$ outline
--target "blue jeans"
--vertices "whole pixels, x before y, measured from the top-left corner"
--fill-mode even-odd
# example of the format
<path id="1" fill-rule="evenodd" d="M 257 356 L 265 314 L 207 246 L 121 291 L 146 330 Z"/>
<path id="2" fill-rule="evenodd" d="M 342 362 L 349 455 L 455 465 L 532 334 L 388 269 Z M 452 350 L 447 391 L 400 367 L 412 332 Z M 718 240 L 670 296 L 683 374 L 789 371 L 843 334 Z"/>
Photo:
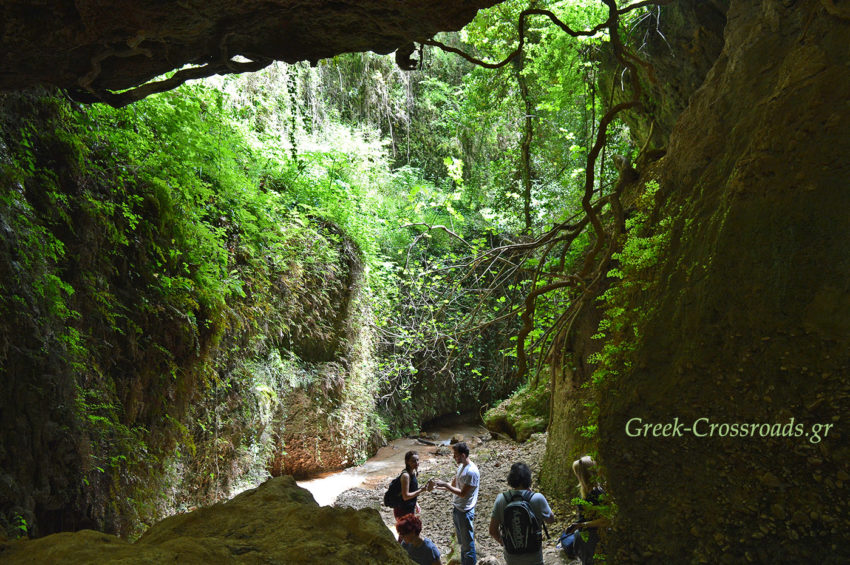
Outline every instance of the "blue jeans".
<path id="1" fill-rule="evenodd" d="M 461 551 L 461 565 L 475 565 L 477 556 L 475 547 L 473 526 L 474 514 L 474 508 L 464 512 L 458 510 L 453 507 L 453 521 Z"/>

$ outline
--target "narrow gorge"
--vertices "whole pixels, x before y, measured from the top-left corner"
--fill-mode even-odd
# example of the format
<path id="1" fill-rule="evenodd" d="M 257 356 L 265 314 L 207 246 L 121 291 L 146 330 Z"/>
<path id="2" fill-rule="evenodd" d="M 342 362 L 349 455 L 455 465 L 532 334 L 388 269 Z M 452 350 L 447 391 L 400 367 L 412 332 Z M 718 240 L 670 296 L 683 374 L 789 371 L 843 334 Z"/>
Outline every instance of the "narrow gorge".
<path id="1" fill-rule="evenodd" d="M 519 1 L 155 2 L 54 1 L 0 5 L 0 468 L 0 559 L 5 562 L 410 563 L 375 509 L 319 507 L 294 481 L 362 463 L 393 437 L 414 436 L 440 418 L 467 414 L 500 439 L 547 441 L 534 483 L 561 512 L 558 526 L 569 524 L 577 492 L 572 460 L 592 453 L 609 497 L 601 553 L 607 563 L 847 563 L 850 459 L 847 446 L 850 283 L 850 7 L 836 0 Z M 475 535 L 485 538 L 490 509 L 478 507 Z"/>

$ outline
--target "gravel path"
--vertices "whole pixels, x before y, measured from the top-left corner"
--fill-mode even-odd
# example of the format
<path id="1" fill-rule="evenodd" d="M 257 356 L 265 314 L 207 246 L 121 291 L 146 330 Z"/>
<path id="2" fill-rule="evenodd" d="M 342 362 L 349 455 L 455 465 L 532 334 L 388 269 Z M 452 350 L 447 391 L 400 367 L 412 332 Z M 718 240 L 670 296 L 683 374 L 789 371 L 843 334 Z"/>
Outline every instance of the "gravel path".
<path id="1" fill-rule="evenodd" d="M 490 516 L 496 497 L 507 488 L 506 477 L 512 463 L 520 461 L 530 465 L 535 482 L 545 449 L 546 434 L 537 434 L 523 444 L 507 440 L 480 437 L 464 438 L 470 448 L 470 458 L 478 467 L 481 474 L 481 480 L 475 520 L 475 538 L 480 564 L 503 563 L 501 547 L 488 535 Z M 441 551 L 443 563 L 448 565 L 453 556 L 454 532 L 451 515 L 451 494 L 440 488 L 419 496 L 424 537 L 431 538 Z M 448 481 L 453 477 L 457 466 L 451 457 L 451 447 L 422 445 L 418 451 L 420 455 L 420 485 L 432 477 Z M 346 491 L 337 498 L 335 506 L 368 507 L 379 509 L 381 515 L 388 527 L 393 528 L 394 520 L 391 509 L 381 506 L 381 501 L 389 479 L 385 483 L 371 490 L 357 488 Z M 544 541 L 544 559 L 547 564 L 567 564 L 567 560 L 562 558 L 563 552 L 554 549 L 558 534 L 573 518 L 563 511 L 548 497 L 556 514 L 556 522 L 548 526 L 551 538 Z"/>

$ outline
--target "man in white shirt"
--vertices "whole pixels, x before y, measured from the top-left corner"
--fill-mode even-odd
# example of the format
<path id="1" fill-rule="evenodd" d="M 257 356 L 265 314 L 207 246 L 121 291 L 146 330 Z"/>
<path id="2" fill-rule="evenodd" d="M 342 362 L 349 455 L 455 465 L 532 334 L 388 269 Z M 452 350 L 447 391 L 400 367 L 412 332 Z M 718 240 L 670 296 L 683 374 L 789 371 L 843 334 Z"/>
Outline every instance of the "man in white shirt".
<path id="1" fill-rule="evenodd" d="M 477 501 L 480 481 L 480 474 L 476 465 L 469 460 L 469 449 L 465 442 L 460 442 L 452 446 L 454 459 L 459 466 L 451 483 L 443 481 L 436 481 L 434 486 L 453 492 L 453 520 L 458 540 L 461 550 L 461 565 L 475 565 L 477 558 L 474 539 L 474 509 Z"/>

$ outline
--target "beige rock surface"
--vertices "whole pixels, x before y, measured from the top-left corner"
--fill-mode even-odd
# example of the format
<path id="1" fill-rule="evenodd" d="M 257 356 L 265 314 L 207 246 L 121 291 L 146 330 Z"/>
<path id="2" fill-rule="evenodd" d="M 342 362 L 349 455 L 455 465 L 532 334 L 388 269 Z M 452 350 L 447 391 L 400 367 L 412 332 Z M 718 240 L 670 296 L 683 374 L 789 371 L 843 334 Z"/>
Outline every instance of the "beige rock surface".
<path id="1" fill-rule="evenodd" d="M 171 517 L 155 525 L 133 544 L 113 536 L 89 530 L 57 534 L 35 540 L 0 543 L 0 561 L 6 564 L 154 564 L 169 563 L 192 564 L 328 564 L 339 563 L 378 564 L 409 564 L 408 559 L 374 509 L 319 507 L 309 492 L 297 486 L 290 476 L 271 479 L 256 489 L 244 492 L 228 502 Z"/>

